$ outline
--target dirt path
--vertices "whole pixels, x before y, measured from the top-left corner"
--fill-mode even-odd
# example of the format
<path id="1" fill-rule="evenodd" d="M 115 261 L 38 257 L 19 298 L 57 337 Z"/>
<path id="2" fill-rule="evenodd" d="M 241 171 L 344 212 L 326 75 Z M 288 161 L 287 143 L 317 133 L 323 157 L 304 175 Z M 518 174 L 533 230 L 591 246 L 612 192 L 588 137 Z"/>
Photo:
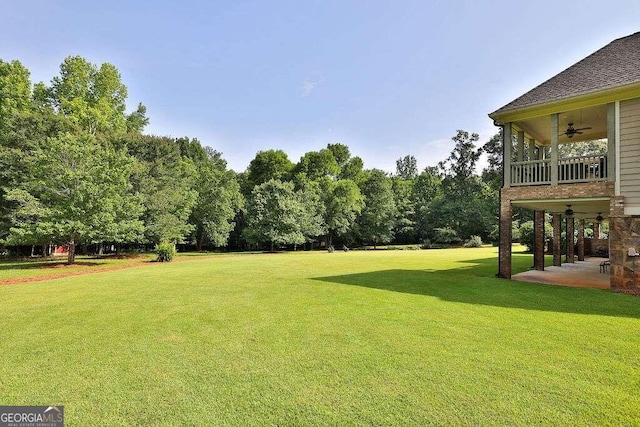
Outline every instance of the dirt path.
<path id="1" fill-rule="evenodd" d="M 159 264 L 154 261 L 146 259 L 140 259 L 121 265 L 104 267 L 96 266 L 88 267 L 80 270 L 72 271 L 71 269 L 78 267 L 80 262 L 70 266 L 66 264 L 57 264 L 53 266 L 47 266 L 43 265 L 41 269 L 50 268 L 56 268 L 69 269 L 71 270 L 61 273 L 38 276 L 17 278 L 0 279 L 0 286 L 19 284 L 23 283 L 38 282 L 76 276 L 81 276 L 126 269 Z M 171 262 L 187 262 L 201 260 L 206 260 L 221 257 L 221 254 L 212 254 L 210 255 L 204 255 L 196 257 L 177 257 Z M 252 255 L 254 253 L 246 252 L 248 253 L 228 254 L 222 255 L 226 258 Z"/>
<path id="2" fill-rule="evenodd" d="M 142 260 L 138 260 L 122 265 L 104 267 L 96 266 L 94 269 L 90 268 L 86 268 L 74 271 L 70 270 L 62 273 L 28 277 L 1 279 L 0 282 L 0 286 L 43 281 L 64 278 L 68 277 L 94 274 L 111 271 L 127 269 L 152 264 L 152 261 Z M 53 268 L 73 268 L 74 266 L 68 266 L 65 264 L 60 264 Z M 50 267 L 41 267 L 44 268 L 52 268 Z"/>

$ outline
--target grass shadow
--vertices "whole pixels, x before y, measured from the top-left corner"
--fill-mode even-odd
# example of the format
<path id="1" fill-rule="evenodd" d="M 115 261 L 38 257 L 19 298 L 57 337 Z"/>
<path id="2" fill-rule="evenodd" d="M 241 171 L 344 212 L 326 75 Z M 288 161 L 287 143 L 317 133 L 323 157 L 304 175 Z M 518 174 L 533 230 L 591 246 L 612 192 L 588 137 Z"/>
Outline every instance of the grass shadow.
<path id="1" fill-rule="evenodd" d="M 78 266 L 79 267 L 96 267 L 103 264 L 98 262 L 82 261 L 75 262 L 73 265 L 69 265 L 64 261 L 21 261 L 19 262 L 8 262 L 0 263 L 0 271 L 21 270 L 53 269 L 60 268 L 65 268 Z"/>
<path id="2" fill-rule="evenodd" d="M 353 274 L 318 277 L 313 279 L 319 281 L 434 297 L 444 301 L 509 308 L 566 313 L 600 315 L 617 317 L 640 318 L 640 301 L 637 297 L 613 293 L 607 290 L 556 286 L 506 280 L 495 277 L 496 267 L 495 259 L 462 260 L 457 268 L 441 270 L 432 269 L 416 270 L 394 269 Z M 518 261 L 527 264 L 530 257 Z"/>

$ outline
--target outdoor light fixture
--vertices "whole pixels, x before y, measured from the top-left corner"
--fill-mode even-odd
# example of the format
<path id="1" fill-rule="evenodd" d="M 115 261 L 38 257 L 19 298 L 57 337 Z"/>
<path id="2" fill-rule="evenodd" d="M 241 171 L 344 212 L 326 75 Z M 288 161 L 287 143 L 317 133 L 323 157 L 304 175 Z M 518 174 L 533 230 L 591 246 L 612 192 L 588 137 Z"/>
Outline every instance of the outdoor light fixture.
<path id="1" fill-rule="evenodd" d="M 565 215 L 568 217 L 572 217 L 574 213 L 574 212 L 571 208 L 571 204 L 567 205 L 567 209 L 565 211 Z"/>

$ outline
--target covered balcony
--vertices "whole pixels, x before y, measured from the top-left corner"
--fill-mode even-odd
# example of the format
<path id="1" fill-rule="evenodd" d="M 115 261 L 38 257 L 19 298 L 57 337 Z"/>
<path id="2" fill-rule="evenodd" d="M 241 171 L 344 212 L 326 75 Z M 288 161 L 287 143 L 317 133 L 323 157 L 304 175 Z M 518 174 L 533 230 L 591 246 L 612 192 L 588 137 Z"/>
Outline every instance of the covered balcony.
<path id="1" fill-rule="evenodd" d="M 612 103 L 575 109 L 571 111 L 524 119 L 506 123 L 504 127 L 505 141 L 512 141 L 505 145 L 504 157 L 505 175 L 504 187 L 521 186 L 567 184 L 615 180 L 615 145 L 608 141 L 614 141 L 615 117 Z"/>

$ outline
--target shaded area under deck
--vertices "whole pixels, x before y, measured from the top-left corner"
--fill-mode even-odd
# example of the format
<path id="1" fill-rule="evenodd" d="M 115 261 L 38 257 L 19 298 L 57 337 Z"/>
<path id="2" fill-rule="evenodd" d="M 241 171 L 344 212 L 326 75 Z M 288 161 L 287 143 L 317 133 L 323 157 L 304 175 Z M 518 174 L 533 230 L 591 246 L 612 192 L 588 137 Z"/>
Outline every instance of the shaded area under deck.
<path id="1" fill-rule="evenodd" d="M 565 286 L 608 289 L 610 288 L 610 277 L 609 270 L 605 273 L 600 273 L 600 263 L 608 258 L 590 257 L 583 261 L 577 261 L 573 263 L 563 263 L 561 267 L 553 266 L 545 267 L 545 271 L 531 270 L 513 275 L 511 279 L 521 281 Z"/>

